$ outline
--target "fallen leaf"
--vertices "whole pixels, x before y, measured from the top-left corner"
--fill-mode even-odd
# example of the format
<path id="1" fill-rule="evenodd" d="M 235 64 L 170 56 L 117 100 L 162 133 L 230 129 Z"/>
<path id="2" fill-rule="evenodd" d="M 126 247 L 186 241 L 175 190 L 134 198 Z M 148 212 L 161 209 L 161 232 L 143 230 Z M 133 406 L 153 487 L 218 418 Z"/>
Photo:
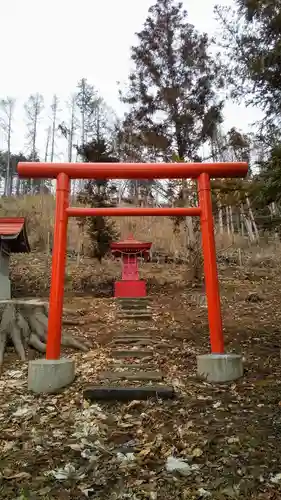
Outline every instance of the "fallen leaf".
<path id="1" fill-rule="evenodd" d="M 199 457 L 203 455 L 203 453 L 202 449 L 201 449 L 197 447 L 198 448 L 195 448 L 192 452 L 192 456 L 195 457 Z"/>
<path id="2" fill-rule="evenodd" d="M 20 472 L 18 473 L 13 475 L 5 476 L 1 476 L 6 480 L 17 479 L 21 480 L 23 479 L 27 479 L 31 477 L 31 474 L 26 472 Z"/>

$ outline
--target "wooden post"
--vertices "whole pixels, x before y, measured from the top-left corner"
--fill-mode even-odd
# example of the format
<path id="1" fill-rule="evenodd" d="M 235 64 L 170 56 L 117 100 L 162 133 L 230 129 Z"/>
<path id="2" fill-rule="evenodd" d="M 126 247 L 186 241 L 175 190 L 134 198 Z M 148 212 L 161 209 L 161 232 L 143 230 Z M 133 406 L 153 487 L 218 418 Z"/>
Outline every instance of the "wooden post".
<path id="1" fill-rule="evenodd" d="M 211 350 L 213 354 L 224 354 L 224 346 L 222 322 L 220 301 L 219 286 L 217 268 L 213 218 L 212 211 L 211 188 L 209 175 L 203 172 L 198 179 L 198 187 L 199 201 L 201 209 L 201 221 L 202 243 L 204 258 L 205 283 L 208 308 L 208 313 L 210 336 Z"/>
<path id="2" fill-rule="evenodd" d="M 54 234 L 51 283 L 48 327 L 48 331 L 46 355 L 46 359 L 55 360 L 60 358 L 61 342 L 62 316 L 63 310 L 64 283 L 65 269 L 67 238 L 67 227 L 68 219 L 66 211 L 69 201 L 69 189 L 70 185 L 69 178 L 66 174 L 60 173 L 57 178 L 56 195 L 56 204 Z"/>

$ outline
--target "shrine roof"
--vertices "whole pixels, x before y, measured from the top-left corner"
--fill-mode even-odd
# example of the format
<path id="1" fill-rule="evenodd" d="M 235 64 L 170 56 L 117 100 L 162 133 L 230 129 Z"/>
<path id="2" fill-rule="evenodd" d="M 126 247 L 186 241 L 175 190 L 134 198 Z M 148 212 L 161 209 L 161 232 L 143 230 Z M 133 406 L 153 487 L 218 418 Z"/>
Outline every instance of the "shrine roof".
<path id="1" fill-rule="evenodd" d="M 151 247 L 152 243 L 150 242 L 145 242 L 139 241 L 134 239 L 134 237 L 130 235 L 129 237 L 123 240 L 111 243 L 111 249 L 114 250 L 130 249 L 139 250 L 149 250 Z"/>
<path id="2" fill-rule="evenodd" d="M 27 236 L 25 221 L 24 217 L 0 217 L 0 241 L 5 243 L 6 247 L 13 253 L 26 253 L 30 252 L 30 248 Z"/>

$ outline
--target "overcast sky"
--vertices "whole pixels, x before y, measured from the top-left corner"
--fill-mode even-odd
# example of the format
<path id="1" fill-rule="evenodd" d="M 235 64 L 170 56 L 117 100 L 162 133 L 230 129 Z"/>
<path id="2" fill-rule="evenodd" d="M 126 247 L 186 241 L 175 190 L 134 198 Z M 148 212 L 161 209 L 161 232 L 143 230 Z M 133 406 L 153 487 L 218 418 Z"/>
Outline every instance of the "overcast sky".
<path id="1" fill-rule="evenodd" d="M 1 28 L 0 32 L 1 60 L 0 99 L 11 95 L 17 99 L 12 146 L 14 150 L 24 149 L 26 144 L 22 105 L 31 93 L 39 92 L 43 94 L 47 107 L 54 92 L 60 96 L 62 109 L 66 99 L 74 91 L 78 80 L 84 77 L 97 88 L 108 104 L 118 113 L 123 112 L 118 97 L 117 81 L 125 82 L 130 69 L 130 47 L 135 41 L 134 33 L 141 29 L 153 0 L 1 0 Z M 188 12 L 190 22 L 194 24 L 198 30 L 208 32 L 211 36 L 217 28 L 213 13 L 213 8 L 217 1 L 211 0 L 182 0 Z M 225 109 L 226 129 L 234 126 L 246 131 L 249 125 L 261 115 L 255 110 L 251 110 L 228 103 Z M 48 122 L 45 112 L 45 118 L 40 126 L 39 145 L 42 153 Z M 232 0 L 220 0 L 219 4 L 230 5 Z M 4 147 L 4 138 L 3 133 L 0 137 L 0 148 Z"/>

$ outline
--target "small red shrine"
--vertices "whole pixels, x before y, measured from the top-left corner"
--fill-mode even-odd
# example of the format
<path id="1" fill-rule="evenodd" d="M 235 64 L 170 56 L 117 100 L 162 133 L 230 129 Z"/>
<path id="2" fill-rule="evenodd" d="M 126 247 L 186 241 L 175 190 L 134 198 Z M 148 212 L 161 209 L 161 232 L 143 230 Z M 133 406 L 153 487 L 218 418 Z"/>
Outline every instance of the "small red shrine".
<path id="1" fill-rule="evenodd" d="M 120 281 L 116 281 L 114 285 L 114 295 L 116 298 L 135 297 L 146 297 L 146 283 L 144 280 L 140 280 L 138 266 L 138 258 L 141 257 L 148 261 L 149 257 L 149 253 L 152 243 L 150 242 L 141 242 L 134 239 L 133 235 L 129 235 L 128 239 L 121 241 L 112 243 L 111 246 L 112 255 L 116 258 L 122 258 L 122 276 Z"/>

